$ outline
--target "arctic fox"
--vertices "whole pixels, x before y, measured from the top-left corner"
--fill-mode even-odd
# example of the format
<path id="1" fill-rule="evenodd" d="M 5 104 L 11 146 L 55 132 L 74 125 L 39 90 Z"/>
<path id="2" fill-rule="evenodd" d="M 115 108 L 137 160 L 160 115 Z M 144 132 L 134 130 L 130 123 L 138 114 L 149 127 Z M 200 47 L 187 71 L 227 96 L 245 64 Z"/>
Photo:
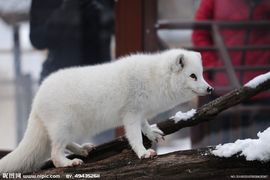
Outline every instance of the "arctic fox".
<path id="1" fill-rule="evenodd" d="M 154 54 L 137 54 L 124 57 L 115 62 L 92 66 L 68 68 L 59 71 L 49 76 L 41 85 L 34 99 L 27 129 L 23 138 L 18 147 L 12 152 L 0 160 L 0 172 L 27 172 L 39 169 L 44 161 L 50 157 L 56 167 L 76 166 L 83 162 L 79 159 L 74 159 L 70 160 L 65 157 L 65 148 L 76 154 L 87 156 L 88 152 L 94 147 L 90 144 L 86 144 L 81 146 L 75 143 L 78 138 L 89 135 L 94 135 L 104 130 L 123 125 L 130 145 L 139 158 L 149 158 L 156 155 L 155 151 L 151 149 L 146 149 L 143 145 L 141 131 L 152 141 L 163 137 L 163 132 L 156 127 L 152 127 L 148 124 L 147 120 L 162 112 L 167 110 L 179 104 L 190 100 L 198 95 L 205 95 L 212 92 L 213 88 L 207 84 L 202 75 L 203 71 L 200 53 L 181 49 L 174 49 Z"/>

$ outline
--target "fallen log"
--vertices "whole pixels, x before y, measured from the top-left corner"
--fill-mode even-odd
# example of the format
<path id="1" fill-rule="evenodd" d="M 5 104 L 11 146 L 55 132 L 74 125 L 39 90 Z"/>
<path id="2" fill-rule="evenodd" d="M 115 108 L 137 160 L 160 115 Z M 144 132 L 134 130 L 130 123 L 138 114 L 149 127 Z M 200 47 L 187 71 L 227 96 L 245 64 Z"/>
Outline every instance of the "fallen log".
<path id="1" fill-rule="evenodd" d="M 86 163 L 80 166 L 68 168 L 55 168 L 34 173 L 34 175 L 57 175 L 63 178 L 69 177 L 86 179 L 91 176 L 98 176 L 102 179 L 163 179 L 167 178 L 172 179 L 191 179 L 195 178 L 204 179 L 220 179 L 242 177 L 250 178 L 255 177 L 268 178 L 270 174 L 269 167 L 270 169 L 270 162 L 266 163 L 262 163 L 258 161 L 246 161 L 243 157 L 220 158 L 213 156 L 210 152 L 211 148 L 204 148 L 202 149 L 180 151 L 159 156 L 153 159 L 145 159 L 141 160 L 137 158 L 135 154 L 129 149 L 122 151 L 122 153 L 114 155 L 104 160 L 92 161 L 90 157 L 86 159 Z"/>

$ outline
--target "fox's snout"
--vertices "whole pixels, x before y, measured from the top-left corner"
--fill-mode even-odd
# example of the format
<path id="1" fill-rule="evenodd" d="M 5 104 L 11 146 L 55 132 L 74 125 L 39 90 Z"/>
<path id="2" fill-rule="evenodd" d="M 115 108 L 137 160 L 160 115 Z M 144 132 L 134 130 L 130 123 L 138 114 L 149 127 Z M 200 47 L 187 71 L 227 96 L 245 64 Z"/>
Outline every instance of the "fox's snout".
<path id="1" fill-rule="evenodd" d="M 211 94 L 214 90 L 214 88 L 210 86 L 208 86 L 206 90 L 208 94 Z"/>

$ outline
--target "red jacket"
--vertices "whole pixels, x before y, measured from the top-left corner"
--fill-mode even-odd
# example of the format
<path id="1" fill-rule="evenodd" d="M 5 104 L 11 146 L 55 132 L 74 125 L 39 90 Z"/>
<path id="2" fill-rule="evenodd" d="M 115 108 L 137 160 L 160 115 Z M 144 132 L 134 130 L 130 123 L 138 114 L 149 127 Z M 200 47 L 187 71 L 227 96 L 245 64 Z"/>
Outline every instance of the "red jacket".
<path id="1" fill-rule="evenodd" d="M 195 18 L 197 21 L 204 20 L 231 21 L 263 20 L 270 20 L 270 0 L 201 0 L 200 5 L 196 13 Z M 249 32 L 245 29 L 221 29 L 221 34 L 223 38 L 224 42 L 227 46 L 246 45 L 248 44 L 253 45 L 263 45 L 270 44 L 270 31 L 262 29 L 253 29 Z M 253 66 L 270 64 L 270 50 L 265 51 L 247 51 L 246 54 L 240 51 L 233 51 L 229 52 L 232 62 L 232 64 L 236 66 L 241 65 L 249 65 Z M 198 30 L 193 31 L 192 40 L 195 46 L 210 46 L 214 44 L 212 39 L 211 32 L 207 30 Z M 208 67 L 217 67 L 223 65 L 222 60 L 220 60 L 217 54 L 213 52 L 202 52 L 203 64 Z M 212 82 L 213 86 L 224 86 L 228 85 L 228 79 L 226 74 L 222 73 L 216 73 L 213 77 Z M 243 85 L 245 83 L 254 77 L 262 73 L 265 73 L 265 71 L 251 71 L 244 73 L 242 81 L 240 80 Z"/>

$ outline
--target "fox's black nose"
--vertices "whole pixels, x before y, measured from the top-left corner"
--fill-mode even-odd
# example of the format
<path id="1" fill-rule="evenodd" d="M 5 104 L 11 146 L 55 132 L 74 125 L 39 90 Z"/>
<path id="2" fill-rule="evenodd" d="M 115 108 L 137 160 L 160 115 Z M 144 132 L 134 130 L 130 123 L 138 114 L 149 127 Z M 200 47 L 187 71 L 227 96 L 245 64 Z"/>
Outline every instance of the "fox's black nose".
<path id="1" fill-rule="evenodd" d="M 214 90 L 215 89 L 211 87 L 207 87 L 207 91 L 210 95 Z"/>

